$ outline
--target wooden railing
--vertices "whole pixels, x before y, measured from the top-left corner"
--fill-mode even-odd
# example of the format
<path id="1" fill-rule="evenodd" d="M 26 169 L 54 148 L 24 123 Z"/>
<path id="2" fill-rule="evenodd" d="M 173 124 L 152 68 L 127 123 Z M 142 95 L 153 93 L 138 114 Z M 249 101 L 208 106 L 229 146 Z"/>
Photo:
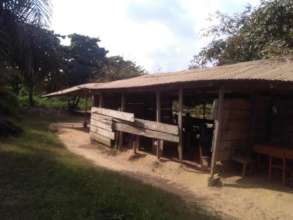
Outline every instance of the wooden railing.
<path id="1" fill-rule="evenodd" d="M 159 122 L 146 120 L 135 118 L 134 113 L 129 113 L 102 108 L 93 107 L 91 113 L 90 134 L 92 139 L 104 144 L 110 146 L 112 141 L 116 138 L 115 132 L 122 132 L 131 134 L 150 138 L 178 143 L 179 141 L 179 131 L 178 126 Z"/>

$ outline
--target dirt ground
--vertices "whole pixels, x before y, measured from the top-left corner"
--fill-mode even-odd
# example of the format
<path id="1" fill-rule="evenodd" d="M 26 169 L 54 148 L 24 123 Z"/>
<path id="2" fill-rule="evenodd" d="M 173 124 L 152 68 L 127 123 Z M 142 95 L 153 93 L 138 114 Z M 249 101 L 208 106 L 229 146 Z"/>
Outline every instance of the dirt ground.
<path id="1" fill-rule="evenodd" d="M 86 158 L 95 164 L 130 176 L 138 179 L 146 183 L 151 184 L 160 188 L 177 194 L 188 201 L 192 205 L 193 201 L 199 202 L 208 209 L 213 212 L 220 214 L 225 218 L 238 219 L 262 220 L 267 219 L 293 219 L 293 189 L 281 186 L 281 182 L 272 183 L 268 183 L 266 177 L 257 175 L 250 177 L 243 178 L 233 175 L 223 178 L 223 187 L 207 187 L 208 174 L 178 163 L 163 158 L 160 162 L 155 156 L 140 151 L 135 157 L 131 150 L 115 153 L 105 147 L 90 144 L 89 134 L 81 129 L 77 129 L 78 126 L 59 126 L 57 134 L 69 151 Z"/>

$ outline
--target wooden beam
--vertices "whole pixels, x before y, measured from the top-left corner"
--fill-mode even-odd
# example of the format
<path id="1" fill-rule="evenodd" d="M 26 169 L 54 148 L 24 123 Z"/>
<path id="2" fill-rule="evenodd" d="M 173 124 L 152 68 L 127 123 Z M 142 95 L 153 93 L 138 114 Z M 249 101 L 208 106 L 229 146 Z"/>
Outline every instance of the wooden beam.
<path id="1" fill-rule="evenodd" d="M 165 123 L 157 122 L 141 119 L 135 119 L 135 125 L 139 127 L 151 130 L 158 131 L 170 134 L 177 135 L 179 134 L 179 131 L 178 126 Z"/>
<path id="2" fill-rule="evenodd" d="M 109 109 L 102 108 L 98 108 L 94 107 L 92 109 L 92 113 L 97 113 L 103 115 L 108 116 L 125 121 L 133 122 L 135 121 L 134 116 L 134 114 L 132 113 L 123 112 Z"/>
<path id="3" fill-rule="evenodd" d="M 178 152 L 178 156 L 180 161 L 182 161 L 183 157 L 183 90 L 181 87 L 178 92 L 178 123 L 179 135 Z"/>
<path id="4" fill-rule="evenodd" d="M 216 115 L 215 120 L 215 125 L 213 141 L 212 146 L 212 152 L 211 171 L 211 178 L 213 178 L 215 173 L 215 168 L 217 157 L 217 155 L 219 151 L 219 146 L 221 142 L 221 136 L 223 124 L 224 120 L 223 121 L 224 107 L 224 90 L 221 88 L 219 91 L 217 107 Z"/>
<path id="5" fill-rule="evenodd" d="M 169 134 L 161 132 L 138 127 L 131 123 L 120 122 L 118 121 L 119 122 L 114 122 L 113 126 L 114 130 L 132 134 L 153 138 L 157 139 L 164 140 L 177 143 L 179 142 L 179 137 L 176 135 Z"/>

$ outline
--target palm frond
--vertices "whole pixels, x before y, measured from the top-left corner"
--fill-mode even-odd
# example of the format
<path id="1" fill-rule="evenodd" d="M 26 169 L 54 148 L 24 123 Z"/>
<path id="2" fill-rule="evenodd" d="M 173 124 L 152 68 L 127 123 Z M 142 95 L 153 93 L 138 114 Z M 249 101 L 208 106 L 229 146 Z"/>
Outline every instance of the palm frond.
<path id="1" fill-rule="evenodd" d="M 0 0 L 0 7 L 1 11 L 8 11 L 12 14 L 16 16 L 14 17 L 20 22 L 22 22 L 34 24 L 41 26 L 45 26 L 49 24 L 50 19 L 51 15 L 51 9 L 52 5 L 50 0 Z"/>

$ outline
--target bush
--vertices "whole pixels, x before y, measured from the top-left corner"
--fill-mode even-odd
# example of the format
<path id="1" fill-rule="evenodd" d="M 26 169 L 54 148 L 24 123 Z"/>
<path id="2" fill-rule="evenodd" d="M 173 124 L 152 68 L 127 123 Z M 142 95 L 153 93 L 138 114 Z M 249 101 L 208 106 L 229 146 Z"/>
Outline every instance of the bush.
<path id="1" fill-rule="evenodd" d="M 23 130 L 12 121 L 7 119 L 0 119 L 0 137 L 17 136 L 22 133 Z"/>
<path id="2" fill-rule="evenodd" d="M 5 115 L 12 116 L 16 115 L 19 110 L 19 105 L 18 101 L 17 96 L 8 89 L 6 88 L 1 88 L 0 86 L 0 115 Z"/>

